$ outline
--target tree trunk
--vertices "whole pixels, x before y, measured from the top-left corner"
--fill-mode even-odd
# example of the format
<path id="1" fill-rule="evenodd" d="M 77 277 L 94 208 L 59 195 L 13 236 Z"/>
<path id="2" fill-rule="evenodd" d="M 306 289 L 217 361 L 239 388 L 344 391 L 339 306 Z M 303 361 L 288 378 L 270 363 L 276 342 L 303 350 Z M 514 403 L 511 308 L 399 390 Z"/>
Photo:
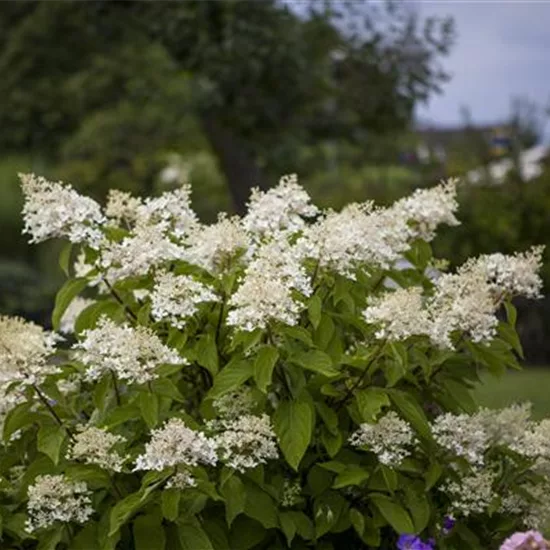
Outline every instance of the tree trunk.
<path id="1" fill-rule="evenodd" d="M 253 157 L 248 150 L 245 142 L 231 131 L 224 128 L 215 120 L 207 115 L 202 117 L 202 125 L 213 151 L 219 160 L 222 171 L 225 174 L 235 209 L 238 214 L 243 214 L 246 210 L 246 204 L 249 198 L 251 188 L 256 186 L 266 190 L 267 185 L 260 169 L 257 165 Z"/>

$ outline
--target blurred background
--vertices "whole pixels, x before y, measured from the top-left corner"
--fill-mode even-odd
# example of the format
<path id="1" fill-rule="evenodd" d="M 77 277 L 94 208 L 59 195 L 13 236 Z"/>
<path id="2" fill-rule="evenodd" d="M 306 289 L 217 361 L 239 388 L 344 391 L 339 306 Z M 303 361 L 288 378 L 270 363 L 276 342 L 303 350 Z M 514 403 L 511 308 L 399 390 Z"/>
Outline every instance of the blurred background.
<path id="1" fill-rule="evenodd" d="M 472 255 L 497 251 L 508 252 L 550 242 L 550 107 L 550 3 L 539 2 L 314 0 L 49 1 L 0 1 L 0 313 L 21 315 L 47 325 L 55 291 L 63 277 L 57 263 L 58 242 L 29 247 L 21 233 L 21 197 L 16 173 L 25 170 L 72 183 L 77 189 L 101 201 L 112 186 L 140 195 L 156 194 L 187 177 L 193 184 L 193 204 L 203 221 L 213 220 L 219 210 L 242 212 L 252 185 L 268 189 L 283 173 L 296 172 L 318 205 L 338 208 L 349 201 L 373 199 L 383 204 L 449 176 L 461 177 L 461 226 L 443 232 L 434 244 L 436 254 L 456 265 Z M 519 301 L 519 327 L 528 365 L 550 365 L 550 297 L 535 302 Z M 548 371 L 530 369 L 529 395 L 550 412 L 541 378 Z M 485 400 L 506 400 L 518 387 L 514 378 L 509 388 L 492 386 Z M 544 272 L 546 292 L 550 294 L 550 261 Z"/>

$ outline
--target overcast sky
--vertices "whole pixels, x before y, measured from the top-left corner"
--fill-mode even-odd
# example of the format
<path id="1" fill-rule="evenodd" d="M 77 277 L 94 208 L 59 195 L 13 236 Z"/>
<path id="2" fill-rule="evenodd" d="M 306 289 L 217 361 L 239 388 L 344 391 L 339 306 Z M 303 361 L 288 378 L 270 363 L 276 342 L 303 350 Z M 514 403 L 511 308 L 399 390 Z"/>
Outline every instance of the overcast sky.
<path id="1" fill-rule="evenodd" d="M 460 106 L 465 104 L 470 107 L 474 120 L 489 122 L 497 121 L 509 113 L 511 96 L 524 95 L 544 105 L 550 98 L 550 0 L 415 0 L 422 15 L 454 16 L 457 34 L 456 43 L 450 55 L 443 64 L 452 75 L 451 81 L 444 86 L 443 94 L 433 98 L 427 106 L 419 109 L 419 116 L 439 124 L 452 124 L 460 121 Z"/>

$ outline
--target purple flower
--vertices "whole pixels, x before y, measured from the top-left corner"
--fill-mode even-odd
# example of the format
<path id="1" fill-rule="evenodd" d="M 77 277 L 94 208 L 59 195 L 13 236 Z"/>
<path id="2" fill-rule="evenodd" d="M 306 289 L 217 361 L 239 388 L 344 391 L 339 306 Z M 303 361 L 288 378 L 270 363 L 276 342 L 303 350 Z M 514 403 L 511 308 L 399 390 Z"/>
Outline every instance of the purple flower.
<path id="1" fill-rule="evenodd" d="M 443 526 L 442 530 L 444 534 L 448 534 L 453 528 L 455 526 L 456 520 L 451 516 L 445 516 L 444 520 L 443 521 Z"/>
<path id="2" fill-rule="evenodd" d="M 548 547 L 546 545 L 543 536 L 538 531 L 529 531 L 527 532 L 518 532 L 513 535 L 504 541 L 499 550 L 518 550 L 523 548 L 527 548 L 528 543 L 530 548 L 543 550 Z"/>
<path id="3" fill-rule="evenodd" d="M 434 548 L 430 542 L 426 543 L 424 542 L 418 537 L 414 535 L 406 534 L 402 534 L 399 538 L 397 542 L 397 550 L 432 550 Z"/>

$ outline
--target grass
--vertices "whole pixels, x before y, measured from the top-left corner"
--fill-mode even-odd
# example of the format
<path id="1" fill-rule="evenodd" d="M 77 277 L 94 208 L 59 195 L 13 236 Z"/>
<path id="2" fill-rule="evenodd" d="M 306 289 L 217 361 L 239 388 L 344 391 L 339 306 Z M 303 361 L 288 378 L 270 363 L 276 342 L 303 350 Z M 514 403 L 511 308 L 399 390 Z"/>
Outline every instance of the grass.
<path id="1" fill-rule="evenodd" d="M 533 419 L 539 419 L 550 416 L 550 367 L 543 368 L 539 367 L 531 367 L 521 371 L 510 371 L 500 378 L 487 376 L 475 391 L 474 396 L 481 405 L 490 408 L 500 408 L 515 403 L 529 401 L 533 403 Z"/>

